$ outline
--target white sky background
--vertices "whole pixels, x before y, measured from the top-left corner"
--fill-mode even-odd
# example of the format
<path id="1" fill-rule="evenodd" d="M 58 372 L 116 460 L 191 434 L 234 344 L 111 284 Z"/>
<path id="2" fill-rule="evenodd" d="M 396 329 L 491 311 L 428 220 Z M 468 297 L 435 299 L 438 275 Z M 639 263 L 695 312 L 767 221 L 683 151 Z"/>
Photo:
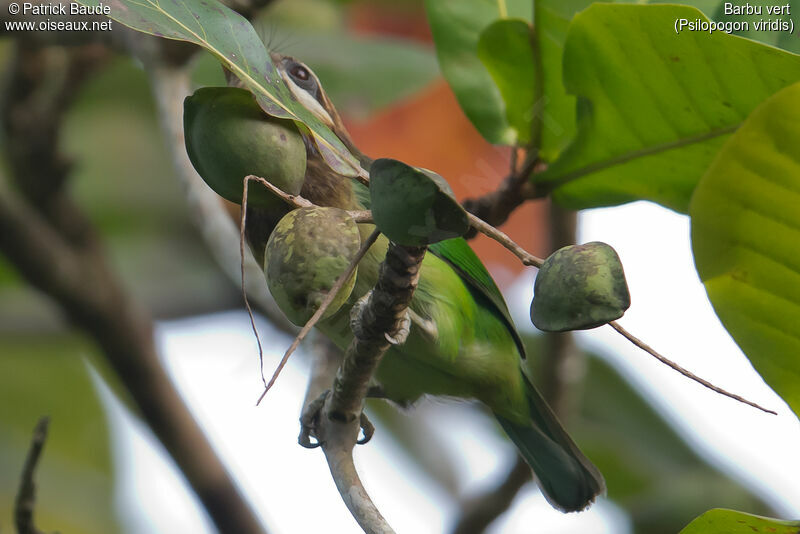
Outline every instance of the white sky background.
<path id="1" fill-rule="evenodd" d="M 613 245 L 622 258 L 634 303 L 620 323 L 663 354 L 711 382 L 780 412 L 778 417 L 767 415 L 711 392 L 668 369 L 606 327 L 579 334 L 579 341 L 603 355 L 645 395 L 706 459 L 754 487 L 788 518 L 800 517 L 800 458 L 796 453 L 800 438 L 800 424 L 784 403 L 762 382 L 715 316 L 692 264 L 688 218 L 644 202 L 582 213 L 580 243 L 599 239 Z M 296 355 L 259 409 L 253 405 L 261 390 L 255 345 L 245 313 L 228 313 L 160 325 L 161 346 L 170 373 L 223 458 L 239 480 L 273 534 L 320 531 L 343 533 L 360 532 L 341 502 L 320 450 L 309 451 L 297 446 L 298 418 L 306 381 L 306 364 Z M 111 422 L 118 479 L 118 500 L 129 534 L 214 532 L 169 459 L 145 429 L 136 423 L 101 385 Z M 445 533 L 459 510 L 447 493 L 427 478 L 394 446 L 388 433 L 379 429 L 370 445 L 357 448 L 356 461 L 368 490 L 379 508 L 399 533 Z M 449 446 L 441 452 L 453 461 L 464 493 L 475 492 L 508 469 L 513 458 L 513 447 L 502 439 L 490 423 L 467 406 L 429 401 L 420 408 L 442 422 L 442 437 Z M 517 497 L 512 511 L 494 525 L 491 533 L 526 533 L 534 523 L 540 533 L 624 533 L 630 529 L 623 512 L 603 499 L 587 513 L 564 515 L 551 509 L 531 484 Z M 506 294 L 516 296 L 510 304 L 519 328 L 526 328 L 534 275 L 531 270 Z M 267 374 L 291 340 L 277 340 L 262 322 L 261 334 L 273 350 L 264 355 Z"/>

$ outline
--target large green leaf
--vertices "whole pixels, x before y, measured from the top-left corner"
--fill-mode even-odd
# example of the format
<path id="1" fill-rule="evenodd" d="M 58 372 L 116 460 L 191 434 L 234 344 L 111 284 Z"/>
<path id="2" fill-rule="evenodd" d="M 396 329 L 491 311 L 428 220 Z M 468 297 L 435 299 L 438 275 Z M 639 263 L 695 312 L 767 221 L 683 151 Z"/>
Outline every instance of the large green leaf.
<path id="1" fill-rule="evenodd" d="M 546 161 L 553 161 L 574 137 L 576 117 L 576 96 L 567 93 L 563 83 L 562 56 L 569 26 L 574 15 L 594 3 L 590 0 L 535 0 L 534 5 L 534 25 L 536 29 L 536 45 L 540 62 L 541 94 L 536 110 L 541 122 L 540 145 L 540 154 Z M 691 5 L 700 9 L 707 13 L 713 13 L 720 4 L 721 0 L 694 0 L 680 3 Z M 651 2 L 630 1 L 617 3 L 658 3 L 658 0 Z"/>
<path id="2" fill-rule="evenodd" d="M 532 123 L 534 118 L 536 94 L 535 89 L 535 63 L 533 49 L 531 45 L 532 33 L 530 22 L 520 19 L 501 19 L 491 24 L 480 34 L 477 51 L 479 57 L 484 64 L 498 88 L 505 104 L 507 121 L 514 131 L 518 144 L 527 144 L 531 139 Z"/>
<path id="3" fill-rule="evenodd" d="M 0 524 L 4 533 L 11 527 L 14 498 L 35 422 L 43 415 L 49 415 L 51 420 L 48 437 L 35 476 L 37 487 L 35 510 L 36 524 L 45 532 L 78 532 L 88 534 L 107 534 L 123 531 L 115 516 L 114 486 L 108 429 L 106 419 L 89 377 L 88 366 L 82 357 L 86 352 L 86 343 L 74 336 L 40 337 L 35 340 L 25 337 L 18 339 L 0 338 Z"/>
<path id="4" fill-rule="evenodd" d="M 578 96 L 576 138 L 551 167 L 536 179 L 558 187 L 554 194 L 559 202 L 575 209 L 617 204 L 639 199 L 649 199 L 679 211 L 687 211 L 690 196 L 697 182 L 725 140 L 760 102 L 779 89 L 800 79 L 800 57 L 725 33 L 684 32 L 676 36 L 673 27 L 675 20 L 706 18 L 697 10 L 686 6 L 660 5 L 636 6 L 630 5 L 596 4 L 576 15 L 570 27 L 564 51 L 564 83 L 567 91 Z"/>
<path id="5" fill-rule="evenodd" d="M 784 521 L 745 513 L 732 510 L 720 509 L 713 509 L 705 513 L 694 520 L 679 533 L 682 534 L 796 534 L 800 528 L 800 521 Z"/>
<path id="6" fill-rule="evenodd" d="M 496 20 L 506 17 L 519 18 L 530 22 L 532 18 L 532 6 L 530 0 L 425 0 L 426 11 L 436 46 L 438 60 L 443 74 L 453 90 L 462 109 L 484 138 L 493 143 L 510 145 L 517 143 L 517 133 L 508 120 L 502 96 L 491 75 L 478 56 L 478 43 L 482 32 Z"/>
<path id="7" fill-rule="evenodd" d="M 562 79 L 562 60 L 564 44 L 570 22 L 576 13 L 591 4 L 591 0 L 537 0 L 534 4 L 535 11 L 534 18 L 536 46 L 540 63 L 541 99 L 538 109 L 541 125 L 540 142 L 541 156 L 551 162 L 575 135 L 575 97 L 567 94 Z"/>
<path id="8" fill-rule="evenodd" d="M 238 14 L 216 0 L 112 0 L 106 4 L 110 7 L 111 18 L 135 30 L 161 37 L 187 41 L 198 45 L 208 50 L 239 78 L 254 95 L 264 111 L 273 116 L 295 120 L 305 125 L 313 134 L 321 154 L 332 168 L 345 175 L 355 175 L 361 166 L 334 133 L 314 115 L 295 100 L 274 66 L 264 45 L 249 22 Z M 97 6 L 101 0 L 80 0 L 86 5 Z"/>
<path id="9" fill-rule="evenodd" d="M 696 266 L 711 301 L 722 322 L 768 384 L 786 401 L 796 414 L 800 414 L 800 259 L 800 101 L 800 82 L 776 94 L 755 110 L 721 150 L 697 187 L 690 208 L 693 248 Z"/>

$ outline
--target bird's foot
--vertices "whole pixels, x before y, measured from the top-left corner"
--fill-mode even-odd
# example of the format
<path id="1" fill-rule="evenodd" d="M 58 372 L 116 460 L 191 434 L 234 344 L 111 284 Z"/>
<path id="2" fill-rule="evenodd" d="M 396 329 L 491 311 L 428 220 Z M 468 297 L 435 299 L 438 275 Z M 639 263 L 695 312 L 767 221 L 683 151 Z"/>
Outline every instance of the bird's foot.
<path id="1" fill-rule="evenodd" d="M 309 403 L 302 412 L 300 420 L 301 424 L 301 430 L 298 438 L 298 442 L 302 447 L 311 449 L 319 447 L 323 443 L 318 440 L 316 431 L 326 400 L 330 394 L 330 390 L 326 390 L 320 396 Z M 363 437 L 355 442 L 360 445 L 368 443 L 374 435 L 375 428 L 365 413 L 361 411 L 359 425 Z M 317 441 L 311 442 L 312 437 Z"/>
<path id="2" fill-rule="evenodd" d="M 357 440 L 356 444 L 362 445 L 368 443 L 372 438 L 376 429 L 364 412 L 360 413 L 360 427 L 363 437 Z"/>
<path id="3" fill-rule="evenodd" d="M 366 307 L 370 297 L 372 296 L 373 290 L 370 290 L 355 302 L 351 309 L 350 314 L 350 324 L 351 330 L 355 331 L 358 326 L 363 309 Z"/>
<path id="4" fill-rule="evenodd" d="M 406 310 L 400 322 L 398 329 L 393 333 L 385 333 L 384 337 L 391 345 L 400 345 L 406 342 L 409 335 L 412 322 L 411 310 Z M 360 326 L 358 323 L 361 317 L 362 311 L 367 304 L 373 293 L 371 290 L 355 302 L 351 310 L 350 315 L 350 322 L 351 328 L 355 333 Z"/>
<path id="5" fill-rule="evenodd" d="M 300 417 L 301 429 L 298 439 L 298 442 L 302 447 L 311 449 L 319 447 L 321 444 L 318 440 L 312 443 L 311 438 L 317 439 L 315 428 L 317 428 L 319 418 L 327 398 L 331 390 L 325 390 L 320 396 L 308 403 L 303 410 Z"/>
<path id="6" fill-rule="evenodd" d="M 400 322 L 398 330 L 392 335 L 385 333 L 384 336 L 389 343 L 396 346 L 404 344 L 409 335 L 412 321 L 408 310 L 406 310 L 402 319 Z"/>

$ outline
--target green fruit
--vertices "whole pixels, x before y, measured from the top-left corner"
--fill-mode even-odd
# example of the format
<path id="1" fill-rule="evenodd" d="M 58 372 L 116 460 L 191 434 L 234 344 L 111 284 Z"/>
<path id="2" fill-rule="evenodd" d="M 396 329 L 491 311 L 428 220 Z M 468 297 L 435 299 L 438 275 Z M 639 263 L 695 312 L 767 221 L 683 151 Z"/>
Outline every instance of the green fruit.
<path id="1" fill-rule="evenodd" d="M 593 328 L 620 318 L 630 305 L 630 297 L 622 265 L 616 251 L 606 243 L 592 242 L 584 245 L 572 245 L 560 249 L 547 258 L 537 275 L 534 287 L 534 297 L 531 307 L 531 319 L 536 327 L 544 331 L 562 331 Z"/>
<path id="2" fill-rule="evenodd" d="M 370 189 L 371 208 L 375 224 L 388 238 L 398 244 L 410 246 L 422 246 L 464 235 L 469 229 L 469 220 L 465 211 L 455 198 L 449 184 L 439 175 L 426 169 L 415 168 L 397 160 L 387 159 L 379 159 L 374 161 L 370 169 Z"/>
<path id="3" fill-rule="evenodd" d="M 350 264 L 361 246 L 359 231 L 356 222 L 342 209 L 325 207 L 296 208 L 281 219 L 270 236 L 265 251 L 265 273 L 269 289 L 278 305 L 290 321 L 297 325 L 304 325 L 316 311 L 338 278 Z M 351 295 L 356 279 L 357 268 L 348 279 L 324 314 L 323 319 L 328 318 L 338 311 Z"/>
<path id="4" fill-rule="evenodd" d="M 184 128 L 186 149 L 192 163 L 201 177 L 217 194 L 230 201 L 241 204 L 244 178 L 248 175 L 260 176 L 289 194 L 298 195 L 303 183 L 306 166 L 306 149 L 302 137 L 292 121 L 274 118 L 264 113 L 247 90 L 227 87 L 207 87 L 198 90 L 184 100 Z M 262 185 L 251 181 L 248 187 L 248 205 L 271 208 L 283 203 Z"/>

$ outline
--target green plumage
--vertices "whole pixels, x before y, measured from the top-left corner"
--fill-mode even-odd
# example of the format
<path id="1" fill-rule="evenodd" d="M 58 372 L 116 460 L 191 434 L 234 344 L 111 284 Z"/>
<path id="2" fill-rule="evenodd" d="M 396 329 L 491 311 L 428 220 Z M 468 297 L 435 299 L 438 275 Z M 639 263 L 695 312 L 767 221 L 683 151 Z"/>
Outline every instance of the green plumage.
<path id="1" fill-rule="evenodd" d="M 492 409 L 501 425 L 535 472 L 540 486 L 549 502 L 557 508 L 566 511 L 582 510 L 606 489 L 601 474 L 576 446 L 522 370 L 521 361 L 525 356 L 521 339 L 515 329 L 503 297 L 490 275 L 466 242 L 459 238 L 431 245 L 422 265 L 419 284 L 410 307 L 417 315 L 436 324 L 437 337 L 433 338 L 422 328 L 413 323 L 408 340 L 402 345 L 390 348 L 376 375 L 389 399 L 405 404 L 411 403 L 426 394 L 478 399 Z M 349 304 L 335 316 L 320 326 L 321 330 L 343 349 L 348 345 L 352 335 L 349 328 L 349 309 L 356 300 L 374 287 L 388 242 L 382 236 L 359 265 L 358 277 Z M 368 208 L 361 186 L 348 181 L 342 187 L 354 187 L 357 201 L 350 209 Z M 370 225 L 361 225 L 362 236 L 368 235 L 374 228 Z"/>
<path id="2" fill-rule="evenodd" d="M 478 399 L 489 407 L 535 473 L 542 490 L 551 504 L 564 511 L 584 510 L 604 488 L 602 476 L 571 440 L 545 402 L 522 371 L 521 360 L 525 357 L 523 345 L 515 329 L 502 295 L 487 271 L 464 240 L 459 238 L 432 244 L 422 263 L 419 284 L 409 308 L 418 316 L 405 343 L 391 348 L 383 359 L 376 376 L 388 398 L 403 404 L 411 403 L 426 394 Z M 317 205 L 348 210 L 368 208 L 369 193 L 363 186 L 334 172 L 323 162 L 311 139 L 306 138 L 307 162 L 301 195 Z M 225 155 L 239 158 L 229 174 L 208 157 L 207 151 L 230 141 L 211 124 L 203 128 L 186 128 L 186 144 L 198 171 L 211 186 L 222 192 L 241 187 L 243 165 L 249 165 L 251 156 L 246 150 L 226 151 Z M 340 347 L 346 348 L 352 337 L 349 322 L 350 311 L 355 302 L 374 287 L 388 244 L 382 235 L 360 263 L 352 292 L 340 310 L 317 326 Z M 283 205 L 266 203 L 248 208 L 246 235 L 256 259 L 263 265 L 267 239 L 287 209 Z M 317 93 L 317 100 L 327 111 L 339 137 L 367 168 L 371 163 L 352 143 L 324 93 Z M 206 100 L 187 100 L 187 112 L 195 112 Z M 363 224 L 358 227 L 362 241 L 373 231 L 373 226 Z M 251 194 L 265 194 L 258 184 L 252 184 Z M 268 144 L 262 147 L 267 156 L 276 147 Z M 298 251 L 298 257 L 310 257 L 312 251 Z M 294 272 L 295 265 L 287 265 L 281 272 Z M 280 183 L 281 176 L 266 176 Z M 434 324 L 435 328 L 425 328 L 422 324 Z M 225 89 L 214 92 L 226 96 Z"/>

